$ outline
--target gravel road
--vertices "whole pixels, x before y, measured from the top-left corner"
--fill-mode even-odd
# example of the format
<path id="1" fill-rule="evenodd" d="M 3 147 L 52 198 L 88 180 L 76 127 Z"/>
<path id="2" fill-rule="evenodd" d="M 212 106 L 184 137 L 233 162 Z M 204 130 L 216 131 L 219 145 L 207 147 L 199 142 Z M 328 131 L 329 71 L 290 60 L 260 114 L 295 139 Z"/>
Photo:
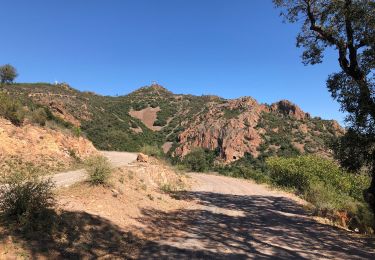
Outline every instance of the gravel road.
<path id="1" fill-rule="evenodd" d="M 80 169 L 80 170 L 69 171 L 60 173 L 58 173 L 52 176 L 52 180 L 56 183 L 56 187 L 66 187 L 78 182 L 85 180 L 87 176 L 85 171 L 84 169 Z M 102 154 L 109 159 L 110 162 L 113 167 L 119 167 L 127 165 L 131 163 L 136 160 L 138 154 L 134 153 L 122 152 L 117 152 L 103 151 Z"/>
<path id="2" fill-rule="evenodd" d="M 263 185 L 259 185 L 253 182 L 244 180 L 215 175 L 194 173 L 189 174 L 196 183 L 191 190 L 180 194 L 180 199 L 192 200 L 197 202 L 199 206 L 166 213 L 156 212 L 148 212 L 142 222 L 150 232 L 150 236 L 156 232 L 160 235 L 154 244 L 145 247 L 140 258 L 145 259 L 288 259 L 375 259 L 375 252 L 374 239 L 368 238 L 361 238 L 357 235 L 347 231 L 316 222 L 304 209 L 301 205 L 301 201 L 290 194 L 279 191 L 272 190 Z"/>

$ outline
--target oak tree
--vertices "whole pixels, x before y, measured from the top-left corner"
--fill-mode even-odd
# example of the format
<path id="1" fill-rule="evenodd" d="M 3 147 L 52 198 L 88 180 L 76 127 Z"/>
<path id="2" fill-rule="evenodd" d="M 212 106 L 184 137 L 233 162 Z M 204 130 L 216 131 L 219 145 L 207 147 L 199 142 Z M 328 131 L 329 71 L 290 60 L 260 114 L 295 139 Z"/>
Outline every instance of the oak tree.
<path id="1" fill-rule="evenodd" d="M 281 9 L 281 14 L 287 22 L 301 23 L 301 29 L 297 37 L 297 46 L 304 49 L 302 56 L 303 63 L 312 65 L 323 62 L 324 52 L 327 48 L 333 48 L 337 54 L 340 70 L 329 75 L 327 82 L 327 86 L 333 98 L 339 102 L 342 110 L 347 113 L 346 121 L 348 126 L 348 130 L 338 143 L 336 153 L 338 158 L 343 166 L 354 172 L 364 166 L 371 171 L 372 181 L 369 189 L 365 191 L 365 198 L 375 212 L 375 0 L 273 0 L 275 6 Z"/>

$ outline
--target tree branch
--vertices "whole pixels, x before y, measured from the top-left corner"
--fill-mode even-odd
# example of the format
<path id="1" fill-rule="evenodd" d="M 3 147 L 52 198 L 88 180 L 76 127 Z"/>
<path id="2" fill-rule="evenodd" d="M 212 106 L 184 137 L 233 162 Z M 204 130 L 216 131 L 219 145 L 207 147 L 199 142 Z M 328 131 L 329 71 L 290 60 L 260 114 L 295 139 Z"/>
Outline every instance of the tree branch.
<path id="1" fill-rule="evenodd" d="M 349 63 L 346 56 L 347 52 L 345 44 L 341 40 L 337 39 L 329 32 L 321 26 L 317 25 L 315 16 L 312 10 L 311 4 L 310 0 L 305 0 L 306 6 L 306 11 L 308 18 L 310 22 L 310 29 L 318 34 L 318 37 L 323 40 L 331 44 L 332 45 L 336 46 L 339 51 L 339 61 L 340 65 L 344 71 L 348 69 Z"/>

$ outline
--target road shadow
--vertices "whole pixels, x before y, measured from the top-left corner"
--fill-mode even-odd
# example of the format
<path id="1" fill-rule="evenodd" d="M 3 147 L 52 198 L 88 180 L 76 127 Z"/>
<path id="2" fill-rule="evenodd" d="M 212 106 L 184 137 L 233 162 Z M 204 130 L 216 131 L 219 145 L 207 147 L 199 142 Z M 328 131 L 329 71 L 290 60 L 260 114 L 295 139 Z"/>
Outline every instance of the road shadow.
<path id="1" fill-rule="evenodd" d="M 136 259 L 145 258 L 164 259 L 177 259 L 181 256 L 193 256 L 193 258 L 206 259 L 220 259 L 229 258 L 224 255 L 202 250 L 191 250 L 160 244 L 151 240 L 141 238 L 132 232 L 128 232 L 110 221 L 104 218 L 84 212 L 70 211 L 64 211 L 59 214 L 54 216 L 55 219 L 54 224 L 46 226 L 43 231 L 26 233 L 15 229 L 13 225 L 6 221 L 0 222 L 0 244 L 6 244 L 6 240 L 11 236 L 16 243 L 18 247 L 28 252 L 27 258 L 32 259 Z M 3 255 L 2 247 L 0 250 L 0 258 L 4 256 L 6 260 L 8 255 Z"/>
<path id="2" fill-rule="evenodd" d="M 25 232 L 15 229 L 8 223 L 4 222 L 4 232 L 0 237 L 0 241 L 5 239 L 9 236 L 12 236 L 14 241 L 17 241 L 25 251 L 30 252 L 29 257 L 33 259 L 92 259 L 109 257 L 126 259 L 135 257 L 138 249 L 143 241 L 138 239 L 129 232 L 125 232 L 118 226 L 103 218 L 83 212 L 76 212 L 64 211 L 59 214 L 55 214 L 53 224 L 45 226 L 42 230 L 35 232 L 30 231 Z"/>
<path id="3" fill-rule="evenodd" d="M 142 209 L 143 216 L 137 220 L 145 225 L 144 233 L 147 237 L 151 237 L 159 243 L 143 249 L 139 257 L 144 259 L 151 258 L 161 258 L 165 255 L 158 254 L 163 245 L 167 245 L 186 249 L 178 254 L 168 258 L 188 259 L 205 258 L 198 255 L 189 255 L 189 249 L 198 249 L 206 254 L 213 253 L 212 259 L 314 259 L 320 258 L 357 259 L 375 259 L 374 247 L 374 239 L 361 239 L 346 231 L 326 225 L 320 224 L 308 217 L 301 206 L 288 198 L 267 196 L 244 196 L 212 193 L 208 192 L 186 192 L 174 194 L 180 199 L 195 200 L 203 207 L 196 209 L 183 209 L 168 213 L 152 209 Z"/>
<path id="4" fill-rule="evenodd" d="M 105 218 L 84 212 L 70 211 L 63 211 L 57 217 L 57 221 L 46 230 L 42 232 L 29 234 L 26 238 L 21 232 L 5 228 L 4 232 L 0 234 L 0 241 L 5 239 L 10 235 L 20 242 L 21 247 L 29 251 L 31 259 L 45 258 L 50 259 L 95 259 L 100 258 L 117 259 L 300 259 L 334 258 L 343 259 L 375 259 L 374 248 L 374 241 L 370 239 L 359 239 L 347 232 L 314 222 L 304 215 L 303 209 L 293 201 L 280 197 L 227 195 L 205 192 L 187 192 L 176 194 L 180 199 L 195 200 L 201 205 L 196 208 L 186 208 L 170 212 L 166 212 L 153 209 L 142 209 L 142 215 L 138 220 L 144 228 L 136 227 L 143 236 L 139 236 L 120 227 Z M 134 226 L 128 230 L 134 230 Z"/>

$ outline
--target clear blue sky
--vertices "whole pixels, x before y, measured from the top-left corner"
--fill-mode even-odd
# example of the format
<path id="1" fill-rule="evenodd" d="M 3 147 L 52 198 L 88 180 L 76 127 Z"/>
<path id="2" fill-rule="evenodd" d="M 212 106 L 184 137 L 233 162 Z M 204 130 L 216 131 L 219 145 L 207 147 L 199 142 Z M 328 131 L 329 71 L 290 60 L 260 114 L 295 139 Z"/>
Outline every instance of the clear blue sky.
<path id="1" fill-rule="evenodd" d="M 329 53 L 324 64 L 315 66 L 303 66 L 300 57 L 302 50 L 295 47 L 295 37 L 299 27 L 291 24 L 283 24 L 278 10 L 274 9 L 271 0 L 32 0 L 3 0 L 1 4 L 0 20 L 2 35 L 0 42 L 0 63 L 12 63 L 18 70 L 20 75 L 17 82 L 46 82 L 63 81 L 81 90 L 90 90 L 107 95 L 126 94 L 154 80 L 176 93 L 207 94 L 215 94 L 227 98 L 233 98 L 241 96 L 252 96 L 260 102 L 271 103 L 281 99 L 288 99 L 298 104 L 301 108 L 315 116 L 342 121 L 343 115 L 339 110 L 339 105 L 331 99 L 324 82 L 330 73 L 338 70 L 337 59 L 333 52 Z"/>

